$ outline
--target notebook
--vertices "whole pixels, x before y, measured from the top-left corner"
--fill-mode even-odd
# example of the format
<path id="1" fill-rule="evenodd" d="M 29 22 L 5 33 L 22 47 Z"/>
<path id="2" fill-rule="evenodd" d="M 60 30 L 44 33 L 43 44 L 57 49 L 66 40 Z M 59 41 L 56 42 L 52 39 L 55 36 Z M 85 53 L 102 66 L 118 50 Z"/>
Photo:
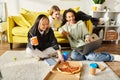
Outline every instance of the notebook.
<path id="1" fill-rule="evenodd" d="M 56 60 L 52 58 L 48 58 L 44 60 L 49 66 L 51 66 L 55 64 L 56 64 Z"/>
<path id="2" fill-rule="evenodd" d="M 101 46 L 102 42 L 102 38 L 100 38 L 96 40 L 86 44 L 77 48 L 74 49 L 80 53 L 80 54 L 84 55 L 89 53 L 90 52 L 94 51 L 94 50 L 99 48 Z"/>

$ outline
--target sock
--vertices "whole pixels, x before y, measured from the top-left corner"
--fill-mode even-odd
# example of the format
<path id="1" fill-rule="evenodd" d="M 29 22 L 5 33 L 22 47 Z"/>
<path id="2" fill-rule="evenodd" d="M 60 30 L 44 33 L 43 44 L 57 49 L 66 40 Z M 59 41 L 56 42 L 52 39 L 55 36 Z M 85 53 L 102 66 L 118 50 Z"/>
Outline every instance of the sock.
<path id="1" fill-rule="evenodd" d="M 120 55 L 114 54 L 111 55 L 115 58 L 114 59 L 113 61 L 120 61 Z"/>

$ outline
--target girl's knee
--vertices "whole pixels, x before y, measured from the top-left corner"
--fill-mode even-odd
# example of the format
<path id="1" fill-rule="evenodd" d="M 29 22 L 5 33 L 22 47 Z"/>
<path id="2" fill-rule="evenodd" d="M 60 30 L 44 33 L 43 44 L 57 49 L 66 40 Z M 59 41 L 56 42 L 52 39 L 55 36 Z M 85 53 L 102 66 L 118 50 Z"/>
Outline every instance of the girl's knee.
<path id="1" fill-rule="evenodd" d="M 82 55 L 78 52 L 74 50 L 71 52 L 71 57 L 69 57 L 73 60 L 85 60 L 85 59 L 84 55 Z"/>

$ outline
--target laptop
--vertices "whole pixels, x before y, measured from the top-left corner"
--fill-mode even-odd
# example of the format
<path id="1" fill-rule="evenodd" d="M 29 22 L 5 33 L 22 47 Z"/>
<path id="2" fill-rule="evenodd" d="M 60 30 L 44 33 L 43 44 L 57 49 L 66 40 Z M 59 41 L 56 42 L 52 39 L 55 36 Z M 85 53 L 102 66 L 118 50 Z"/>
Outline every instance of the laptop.
<path id="1" fill-rule="evenodd" d="M 100 38 L 96 40 L 89 43 L 87 43 L 84 45 L 74 49 L 80 53 L 80 54 L 84 55 L 89 53 L 90 52 L 94 51 L 94 50 L 99 48 L 101 46 L 102 42 L 102 38 Z"/>

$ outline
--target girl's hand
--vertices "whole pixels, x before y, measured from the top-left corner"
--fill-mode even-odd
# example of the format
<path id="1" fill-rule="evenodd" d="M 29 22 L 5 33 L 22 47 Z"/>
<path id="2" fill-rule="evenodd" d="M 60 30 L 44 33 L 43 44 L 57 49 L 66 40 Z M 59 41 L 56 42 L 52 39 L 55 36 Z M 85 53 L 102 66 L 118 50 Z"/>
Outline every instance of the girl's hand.
<path id="1" fill-rule="evenodd" d="M 64 59 L 60 50 L 57 50 L 58 56 L 58 60 L 59 62 L 63 62 L 64 60 Z"/>
<path id="2" fill-rule="evenodd" d="M 58 56 L 58 62 L 64 62 L 64 59 L 62 55 L 60 56 Z"/>
<path id="3" fill-rule="evenodd" d="M 38 45 L 38 41 L 37 36 L 33 36 L 35 37 L 30 38 L 30 41 L 32 45 L 37 46 Z"/>
<path id="4" fill-rule="evenodd" d="M 66 36 L 70 34 L 69 33 L 65 31 L 63 31 L 62 34 Z"/>
<path id="5" fill-rule="evenodd" d="M 66 22 L 67 25 L 69 26 L 71 23 L 70 22 Z"/>

